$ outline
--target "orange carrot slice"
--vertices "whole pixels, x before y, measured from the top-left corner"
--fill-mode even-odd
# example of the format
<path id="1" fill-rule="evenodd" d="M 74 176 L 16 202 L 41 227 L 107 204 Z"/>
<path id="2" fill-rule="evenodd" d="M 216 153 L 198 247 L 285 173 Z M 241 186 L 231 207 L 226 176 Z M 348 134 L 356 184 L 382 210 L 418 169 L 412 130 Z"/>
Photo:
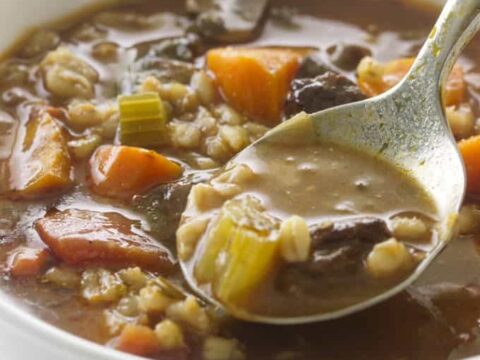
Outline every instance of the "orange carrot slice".
<path id="1" fill-rule="evenodd" d="M 414 62 L 414 58 L 406 58 L 394 60 L 385 64 L 381 64 L 368 57 L 362 60 L 358 68 L 358 84 L 362 92 L 368 96 L 376 96 L 388 90 L 400 82 L 406 75 Z M 446 106 L 458 105 L 465 100 L 467 88 L 464 78 L 464 72 L 461 66 L 456 64 L 453 68 L 446 83 L 443 94 L 444 100 Z"/>
<path id="2" fill-rule="evenodd" d="M 137 194 L 142 193 L 157 185 L 177 179 L 182 174 L 182 167 L 171 161 L 165 157 L 153 151 L 137 147 L 105 145 L 98 148 L 92 156 L 90 160 L 89 175 L 89 184 L 92 191 L 100 195 L 117 198 L 128 199 Z"/>
<path id="3" fill-rule="evenodd" d="M 26 277 L 39 275 L 45 268 L 50 258 L 49 254 L 47 249 L 41 249 L 24 247 L 20 247 L 12 252 L 9 256 L 7 261 L 10 272 L 14 277 Z"/>
<path id="4" fill-rule="evenodd" d="M 220 88 L 228 102 L 238 110 L 256 119 L 271 125 L 279 122 L 289 87 L 303 57 L 307 54 L 307 50 L 297 49 L 273 48 L 234 48 L 228 47 L 210 50 L 207 55 L 207 66 L 215 75 Z"/>
<path id="5" fill-rule="evenodd" d="M 67 147 L 66 140 L 60 128 L 47 111 L 33 113 L 26 127 L 25 135 L 19 139 L 8 164 L 10 189 L 12 198 L 31 199 L 37 199 L 63 192 L 73 185 L 71 161 Z"/>
<path id="6" fill-rule="evenodd" d="M 123 329 L 113 346 L 118 350 L 140 356 L 148 356 L 156 354 L 161 350 L 159 342 L 153 330 L 148 327 L 140 325 L 127 324 Z"/>
<path id="7" fill-rule="evenodd" d="M 465 164 L 467 176 L 467 188 L 468 192 L 473 193 L 480 194 L 480 134 L 461 141 L 458 144 L 461 153 Z"/>
<path id="8" fill-rule="evenodd" d="M 66 263 L 73 265 L 101 264 L 103 266 L 140 266 L 159 271 L 168 272 L 174 267 L 174 261 L 169 251 L 153 238 L 139 228 L 135 222 L 117 213 L 106 213 L 83 210 L 70 209 L 60 212 L 49 214 L 35 223 L 35 227 L 43 242 L 48 245 L 53 254 Z"/>

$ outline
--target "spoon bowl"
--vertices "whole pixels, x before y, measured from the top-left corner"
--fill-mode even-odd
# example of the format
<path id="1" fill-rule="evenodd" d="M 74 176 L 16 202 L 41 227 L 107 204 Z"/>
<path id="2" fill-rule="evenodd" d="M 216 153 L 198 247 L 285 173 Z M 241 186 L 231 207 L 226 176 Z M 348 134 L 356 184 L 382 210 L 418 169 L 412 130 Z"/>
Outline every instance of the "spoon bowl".
<path id="1" fill-rule="evenodd" d="M 279 125 L 232 160 L 233 165 L 243 163 L 243 153 L 253 154 L 252 149 L 260 144 L 287 143 L 293 139 L 301 139 L 306 142 L 327 142 L 347 146 L 383 159 L 405 172 L 419 183 L 432 198 L 438 210 L 437 228 L 438 240 L 409 277 L 381 294 L 347 307 L 329 312 L 305 316 L 291 317 L 272 317 L 240 312 L 232 315 L 246 320 L 264 323 L 288 325 L 329 320 L 351 314 L 383 301 L 402 291 L 418 278 L 443 249 L 454 234 L 455 225 L 465 192 L 466 180 L 464 165 L 445 117 L 442 104 L 441 93 L 447 77 L 460 52 L 480 27 L 480 0 L 448 0 L 436 24 L 407 76 L 396 86 L 382 95 L 367 100 L 330 109 L 306 116 L 296 117 Z M 210 302 L 222 307 L 217 301 L 201 290 L 185 265 L 181 261 L 182 268 L 191 287 Z"/>

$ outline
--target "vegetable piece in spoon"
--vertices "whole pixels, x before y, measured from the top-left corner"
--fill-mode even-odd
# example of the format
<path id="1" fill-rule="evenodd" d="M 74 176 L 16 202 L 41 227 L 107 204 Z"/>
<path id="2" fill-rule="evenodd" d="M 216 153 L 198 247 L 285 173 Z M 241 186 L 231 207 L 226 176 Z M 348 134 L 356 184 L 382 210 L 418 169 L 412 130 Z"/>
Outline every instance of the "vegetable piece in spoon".
<path id="1" fill-rule="evenodd" d="M 395 286 L 407 278 L 435 243 L 436 235 L 434 228 L 436 209 L 432 200 L 415 180 L 393 166 L 371 155 L 329 143 L 304 143 L 305 136 L 299 135 L 286 143 L 262 142 L 244 151 L 227 170 L 200 187 L 192 189 L 177 237 L 178 250 L 190 248 L 188 253 L 180 252 L 185 270 L 197 289 L 208 294 L 238 317 L 249 319 L 253 316 L 287 318 L 326 313 L 358 304 Z M 420 241 L 411 236 L 420 221 L 424 225 L 425 235 Z M 403 226 L 400 232 L 395 223 Z M 202 229 L 195 225 L 202 221 Z M 399 220 L 414 218 L 418 221 Z"/>

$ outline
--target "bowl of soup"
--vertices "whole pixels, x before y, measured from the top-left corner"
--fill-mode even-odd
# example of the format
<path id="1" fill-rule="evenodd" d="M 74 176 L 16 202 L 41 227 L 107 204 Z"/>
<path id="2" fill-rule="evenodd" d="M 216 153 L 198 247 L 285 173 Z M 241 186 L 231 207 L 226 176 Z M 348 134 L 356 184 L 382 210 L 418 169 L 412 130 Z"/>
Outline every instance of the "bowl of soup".
<path id="1" fill-rule="evenodd" d="M 466 162 L 469 191 L 458 220 L 458 235 L 418 281 L 394 298 L 356 314 L 326 322 L 284 326 L 260 324 L 236 319 L 200 297 L 186 282 L 178 258 L 188 263 L 188 269 L 234 314 L 238 303 L 259 315 L 298 316 L 340 309 L 393 286 L 410 274 L 435 242 L 435 206 L 415 182 L 387 163 L 330 143 L 301 153 L 293 142 L 259 150 L 261 161 L 249 162 L 248 152 L 236 155 L 288 118 L 380 95 L 403 79 L 432 26 L 442 1 L 325 0 L 321 2 L 276 0 L 263 12 L 252 6 L 232 15 L 206 1 L 45 1 L 1 1 L 0 122 L 0 351 L 5 359 L 201 359 L 210 360 L 263 359 L 460 359 L 480 355 L 480 259 L 478 254 L 480 229 L 480 174 L 475 171 L 479 156 L 480 40 L 474 39 L 454 66 L 443 94 L 445 115 Z M 233 231 L 229 251 L 218 250 Z M 239 165 L 221 170 L 233 157 Z M 226 262 L 228 255 L 250 261 Z M 277 233 L 284 243 L 267 242 Z M 346 297 L 346 289 L 355 289 L 355 297 Z M 311 195 L 322 191 L 322 201 Z"/>

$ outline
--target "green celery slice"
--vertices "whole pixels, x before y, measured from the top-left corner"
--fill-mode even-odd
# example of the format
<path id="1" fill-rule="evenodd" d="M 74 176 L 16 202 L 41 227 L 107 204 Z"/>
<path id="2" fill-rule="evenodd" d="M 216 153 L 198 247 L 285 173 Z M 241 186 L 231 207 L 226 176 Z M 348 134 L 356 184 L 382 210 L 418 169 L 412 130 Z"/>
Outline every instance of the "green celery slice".
<path id="1" fill-rule="evenodd" d="M 130 134 L 124 134 L 121 138 L 122 144 L 127 144 L 131 146 L 145 147 L 154 146 L 164 145 L 168 142 L 168 138 L 166 133 L 162 130 L 160 131 L 142 132 Z"/>
<path id="2" fill-rule="evenodd" d="M 124 134 L 137 133 L 153 131 L 165 131 L 165 125 L 157 122 L 158 121 L 152 121 L 152 118 L 146 118 L 144 119 L 139 119 L 135 122 L 126 122 L 122 123 L 122 133 Z"/>
<path id="3" fill-rule="evenodd" d="M 209 231 L 195 263 L 194 272 L 195 277 L 199 283 L 203 284 L 207 283 L 211 284 L 214 295 L 225 304 L 237 305 L 245 301 L 276 267 L 279 256 L 278 228 L 279 222 L 265 213 L 258 199 L 251 196 L 230 200 L 225 203 L 217 220 Z"/>
<path id="4" fill-rule="evenodd" d="M 195 276 L 200 283 L 212 282 L 215 278 L 217 265 L 216 261 L 219 255 L 226 247 L 230 239 L 235 233 L 237 227 L 231 219 L 223 215 L 207 237 L 204 249 L 203 249 L 198 261 L 195 266 Z"/>
<path id="5" fill-rule="evenodd" d="M 127 119 L 135 119 L 139 118 L 152 116 L 159 115 L 164 112 L 163 104 L 158 94 L 154 92 L 149 92 L 147 93 L 143 93 L 130 95 L 126 95 L 120 96 L 119 101 L 119 106 L 122 118 Z"/>
<path id="6" fill-rule="evenodd" d="M 147 93 L 120 96 L 118 100 L 120 112 L 120 142 L 125 145 L 146 146 L 154 146 L 165 145 L 167 138 L 167 130 L 166 126 L 167 120 L 167 114 L 163 102 L 157 93 L 151 92 Z"/>
<path id="7" fill-rule="evenodd" d="M 227 263 L 223 272 L 214 285 L 214 290 L 218 298 L 222 301 L 226 303 L 238 304 L 243 302 L 265 279 L 268 275 L 275 267 L 278 251 L 278 241 L 273 240 L 250 230 L 239 228 L 236 233 L 231 242 L 227 252 Z"/>

